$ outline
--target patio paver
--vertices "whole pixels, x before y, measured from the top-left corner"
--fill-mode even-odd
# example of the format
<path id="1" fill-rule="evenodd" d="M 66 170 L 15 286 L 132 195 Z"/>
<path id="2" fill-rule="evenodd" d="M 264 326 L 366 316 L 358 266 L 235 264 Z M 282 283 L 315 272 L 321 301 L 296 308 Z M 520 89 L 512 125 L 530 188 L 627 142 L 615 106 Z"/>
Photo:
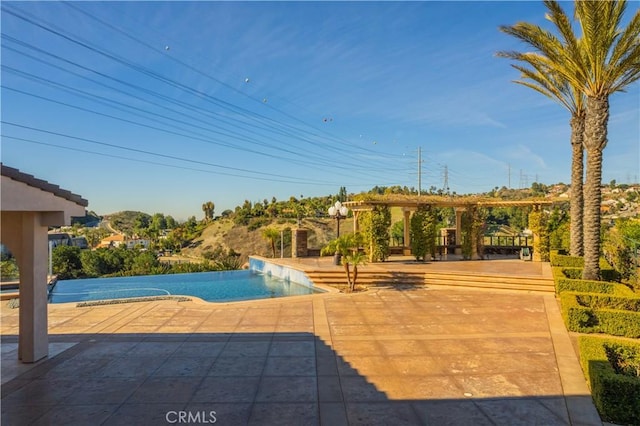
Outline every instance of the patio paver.
<path id="1" fill-rule="evenodd" d="M 17 311 L 2 305 L 2 352 L 3 356 L 2 425 L 39 424 L 167 424 L 174 412 L 187 411 L 201 420 L 215 410 L 216 424 L 303 424 L 307 425 L 372 424 L 601 425 L 553 295 L 519 292 L 412 287 L 402 289 L 386 288 L 355 294 L 328 294 L 215 305 L 199 302 L 156 301 L 78 308 L 73 305 L 50 305 L 50 340 L 62 351 L 45 360 L 25 367 L 15 362 Z M 13 358 L 14 370 L 4 368 Z"/>

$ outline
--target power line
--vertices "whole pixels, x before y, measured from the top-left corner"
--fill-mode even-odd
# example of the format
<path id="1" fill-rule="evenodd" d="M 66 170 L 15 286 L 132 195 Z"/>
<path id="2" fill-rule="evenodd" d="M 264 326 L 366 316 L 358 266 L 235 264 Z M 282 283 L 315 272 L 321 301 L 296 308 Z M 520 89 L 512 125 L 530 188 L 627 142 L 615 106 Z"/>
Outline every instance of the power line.
<path id="1" fill-rule="evenodd" d="M 301 129 L 285 123 L 278 122 L 261 114 L 256 113 L 237 106 L 187 86 L 181 83 L 157 73 L 150 69 L 132 62 L 114 53 L 95 47 L 92 43 L 79 40 L 74 38 L 64 31 L 52 23 L 47 26 L 3 6 L 3 10 L 13 16 L 64 39 L 100 55 L 106 57 L 123 65 L 172 87 L 185 91 L 190 94 L 246 117 L 277 124 L 300 133 Z M 325 145 L 324 148 L 339 153 L 341 148 Z M 302 142 L 314 144 L 313 142 L 302 138 Z M 365 150 L 361 147 L 355 147 L 368 152 L 376 152 L 369 150 Z M 23 11 L 24 15 L 30 15 Z"/>
<path id="2" fill-rule="evenodd" d="M 108 143 L 85 138 L 42 129 L 2 120 L 1 123 L 7 125 L 52 135 L 59 136 L 80 141 L 124 150 L 164 158 L 176 160 L 218 168 L 237 171 L 259 175 L 265 177 L 275 177 L 292 179 L 292 177 L 288 176 L 256 171 L 240 168 L 222 165 L 170 155 L 157 153 L 150 151 Z M 299 182 L 312 183 L 312 181 L 296 180 Z"/>
<path id="3" fill-rule="evenodd" d="M 162 51 L 161 50 L 116 26 L 103 20 L 71 3 L 65 1 L 63 4 L 73 9 L 128 38 L 157 53 Z M 179 64 L 196 73 L 214 81 L 235 92 L 259 104 L 265 105 L 260 99 L 253 97 L 215 77 L 173 56 L 162 55 L 172 61 Z M 325 130 L 312 125 L 292 115 L 269 104 L 266 104 L 266 107 L 283 115 L 297 122 L 302 124 L 330 137 L 336 141 L 344 143 L 346 141 L 331 134 Z M 371 153 L 376 152 L 371 150 L 360 147 L 356 147 L 360 150 Z M 317 133 L 313 135 L 319 136 Z"/>
<path id="4" fill-rule="evenodd" d="M 168 99 L 174 103 L 177 103 L 172 99 L 168 98 L 155 92 L 140 88 L 139 86 L 132 85 L 126 82 L 111 77 L 92 69 L 49 53 L 41 50 L 36 47 L 20 41 L 10 36 L 3 35 L 4 38 L 44 54 L 49 55 L 83 69 L 88 70 L 102 76 L 132 87 L 141 89 L 156 96 L 160 96 L 166 100 Z M 231 134 L 220 132 L 188 123 L 182 120 L 177 120 L 171 117 L 161 115 L 137 108 L 138 110 L 148 114 L 152 114 L 172 121 L 176 121 L 216 133 L 237 138 L 266 147 L 276 148 L 268 144 L 257 142 L 256 140 L 234 132 Z M 84 79 L 111 89 L 143 101 L 146 102 L 151 102 L 147 100 L 123 91 L 114 87 L 89 78 L 85 76 L 81 76 L 68 70 L 63 69 L 58 66 L 34 57 L 25 53 L 18 51 L 9 47 L 9 49 L 26 56 L 30 58 L 62 70 L 62 71 L 70 73 Z M 45 81 L 49 84 L 55 85 L 59 87 L 62 86 L 60 84 L 47 79 L 45 79 L 27 73 L 28 77 L 38 79 L 41 83 Z M 170 108 L 165 107 L 156 103 L 155 105 L 181 115 L 187 115 L 185 114 Z M 328 161 L 316 160 L 313 164 L 323 163 L 329 166 L 333 166 L 335 163 Z M 293 155 L 300 155 L 299 152 L 288 150 L 279 146 L 278 150 L 291 153 Z M 353 169 L 358 169 L 363 168 L 353 164 L 348 165 Z M 128 108 L 136 108 L 129 105 L 119 103 L 119 104 Z M 102 97 L 100 98 L 109 102 L 118 102 Z M 95 96 L 97 95 L 88 94 L 87 92 L 83 92 L 85 96 Z M 65 86 L 66 90 L 78 90 L 68 87 L 70 86 Z M 387 170 L 398 170 L 400 169 L 384 168 Z M 234 148 L 238 148 L 227 144 L 222 144 Z M 14 72 L 20 73 L 21 71 L 13 69 Z M 182 130 L 194 133 L 186 129 L 180 129 Z M 242 151 L 248 151 L 245 147 Z M 283 158 L 280 154 L 277 158 Z M 192 115 L 187 117 L 193 119 Z M 181 106 L 186 106 L 183 102 Z M 24 78 L 25 73 L 22 72 Z M 261 153 L 259 152 L 253 151 L 256 153 Z M 206 124 L 210 125 L 212 124 L 206 123 Z M 219 128 L 219 126 L 213 126 Z"/>

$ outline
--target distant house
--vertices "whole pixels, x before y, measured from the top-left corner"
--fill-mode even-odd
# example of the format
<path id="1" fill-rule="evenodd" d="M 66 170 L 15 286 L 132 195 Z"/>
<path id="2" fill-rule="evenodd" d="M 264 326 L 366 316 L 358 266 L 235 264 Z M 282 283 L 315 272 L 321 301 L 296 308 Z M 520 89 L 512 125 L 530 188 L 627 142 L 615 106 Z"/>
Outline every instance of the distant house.
<path id="1" fill-rule="evenodd" d="M 73 240 L 72 236 L 66 233 L 48 233 L 48 241 L 52 243 L 52 247 L 55 247 L 63 245 L 69 246 L 73 246 Z"/>
<path id="2" fill-rule="evenodd" d="M 137 247 L 147 248 L 151 245 L 151 240 L 138 238 L 128 239 L 123 235 L 118 234 L 116 235 L 112 235 L 101 240 L 101 241 L 97 248 L 105 248 L 118 247 L 122 245 L 129 249 Z"/>
<path id="3" fill-rule="evenodd" d="M 103 248 L 118 247 L 123 244 L 125 244 L 125 236 L 120 234 L 115 234 L 117 235 L 112 235 L 101 240 L 97 247 L 98 248 Z"/>
<path id="4" fill-rule="evenodd" d="M 134 239 L 126 240 L 125 243 L 127 247 L 129 249 L 142 246 L 142 247 L 146 249 L 150 247 L 151 241 L 147 239 L 141 239 L 137 238 L 139 239 Z"/>
<path id="5" fill-rule="evenodd" d="M 89 248 L 88 242 L 86 238 L 83 236 L 79 236 L 81 237 L 73 237 L 72 240 L 72 245 L 80 248 L 81 249 L 85 249 Z"/>

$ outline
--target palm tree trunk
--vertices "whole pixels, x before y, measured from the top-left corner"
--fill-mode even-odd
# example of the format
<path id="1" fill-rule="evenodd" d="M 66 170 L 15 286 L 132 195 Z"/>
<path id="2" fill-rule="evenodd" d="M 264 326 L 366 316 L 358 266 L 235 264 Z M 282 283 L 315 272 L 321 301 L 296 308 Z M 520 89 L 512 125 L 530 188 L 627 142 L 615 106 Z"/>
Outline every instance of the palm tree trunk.
<path id="1" fill-rule="evenodd" d="M 344 268 L 347 276 L 348 292 L 352 291 L 351 290 L 351 276 L 349 267 L 349 263 L 343 260 L 344 262 Z"/>
<path id="2" fill-rule="evenodd" d="M 584 188 L 584 259 L 583 280 L 600 280 L 599 257 L 600 259 L 601 203 L 602 154 L 607 142 L 607 126 L 609 114 L 608 96 L 594 97 L 587 97 L 587 109 L 585 123 L 584 143 L 587 157 L 586 166 L 586 178 Z"/>
<path id="3" fill-rule="evenodd" d="M 573 256 L 583 256 L 584 252 L 583 239 L 583 220 L 584 198 L 583 189 L 584 161 L 583 157 L 584 149 L 583 145 L 585 121 L 584 112 L 578 112 L 571 118 L 571 139 L 572 151 L 571 180 L 570 225 L 570 254 Z"/>
<path id="4" fill-rule="evenodd" d="M 353 274 L 353 280 L 351 286 L 351 290 L 349 291 L 353 291 L 355 290 L 358 273 L 357 263 L 354 263 Z"/>

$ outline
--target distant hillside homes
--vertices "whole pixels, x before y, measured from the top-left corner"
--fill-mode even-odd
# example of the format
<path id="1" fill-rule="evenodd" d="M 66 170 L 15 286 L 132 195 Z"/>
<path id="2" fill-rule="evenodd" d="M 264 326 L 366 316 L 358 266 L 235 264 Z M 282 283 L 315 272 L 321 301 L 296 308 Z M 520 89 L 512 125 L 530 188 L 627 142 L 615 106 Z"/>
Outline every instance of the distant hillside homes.
<path id="1" fill-rule="evenodd" d="M 112 248 L 119 247 L 124 245 L 129 249 L 137 247 L 141 247 L 147 249 L 150 247 L 151 241 L 147 239 L 137 238 L 132 238 L 130 239 L 121 234 L 116 234 L 102 239 L 96 248 Z"/>

